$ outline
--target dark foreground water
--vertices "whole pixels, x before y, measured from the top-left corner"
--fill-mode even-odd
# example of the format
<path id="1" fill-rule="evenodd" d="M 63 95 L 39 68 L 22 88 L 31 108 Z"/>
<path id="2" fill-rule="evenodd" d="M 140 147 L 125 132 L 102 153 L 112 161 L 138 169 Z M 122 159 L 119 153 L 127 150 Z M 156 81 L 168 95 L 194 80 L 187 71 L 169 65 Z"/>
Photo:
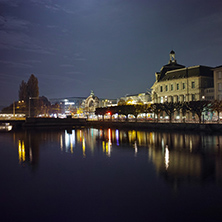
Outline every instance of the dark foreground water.
<path id="1" fill-rule="evenodd" d="M 171 133 L 137 131 L 131 131 L 91 129 L 77 129 L 69 131 L 24 131 L 5 133 L 0 133 L 0 221 L 127 221 L 222 221 L 222 136 L 218 135 Z"/>

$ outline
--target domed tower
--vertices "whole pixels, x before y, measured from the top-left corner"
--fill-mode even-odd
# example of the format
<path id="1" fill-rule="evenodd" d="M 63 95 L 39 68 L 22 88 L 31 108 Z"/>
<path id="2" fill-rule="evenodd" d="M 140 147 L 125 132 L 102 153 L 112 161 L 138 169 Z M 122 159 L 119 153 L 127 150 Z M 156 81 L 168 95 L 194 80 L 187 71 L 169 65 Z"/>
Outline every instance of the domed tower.
<path id="1" fill-rule="evenodd" d="M 172 50 L 170 53 L 170 59 L 169 63 L 176 63 L 175 54 L 176 53 Z"/>

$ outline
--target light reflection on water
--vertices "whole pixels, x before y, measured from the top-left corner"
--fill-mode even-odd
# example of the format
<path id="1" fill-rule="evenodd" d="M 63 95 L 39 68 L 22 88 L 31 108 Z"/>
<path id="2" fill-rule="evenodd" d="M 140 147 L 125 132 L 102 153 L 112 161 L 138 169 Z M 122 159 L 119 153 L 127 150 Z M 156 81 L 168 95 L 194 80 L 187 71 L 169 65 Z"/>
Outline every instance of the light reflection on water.
<path id="1" fill-rule="evenodd" d="M 48 142 L 58 143 L 60 147 L 61 152 L 65 152 L 71 155 L 78 154 L 85 158 L 88 156 L 94 156 L 95 150 L 101 150 L 103 154 L 110 158 L 112 157 L 112 148 L 118 149 L 118 147 L 128 145 L 127 149 L 133 150 L 135 158 L 141 150 L 145 151 L 149 161 L 151 161 L 155 167 L 157 172 L 180 177 L 201 178 L 205 172 L 204 171 L 214 168 L 216 177 L 215 177 L 217 181 L 222 181 L 221 174 L 222 157 L 221 152 L 222 136 L 218 135 L 189 134 L 137 131 L 133 130 L 125 131 L 114 129 L 80 129 L 66 130 L 62 132 L 44 133 L 40 134 L 40 138 L 36 139 L 36 134 L 31 132 L 23 134 L 19 133 L 14 135 L 14 143 L 18 143 L 18 157 L 20 165 L 28 162 L 31 164 L 37 164 L 39 157 L 41 143 Z"/>
<path id="2" fill-rule="evenodd" d="M 154 132 L 130 130 L 82 128 L 62 131 L 22 131 L 0 134 L 0 142 L 2 149 L 0 149 L 0 177 L 3 172 L 3 166 L 12 163 L 7 170 L 11 173 L 11 177 L 2 177 L 6 184 L 1 184 L 0 190 L 6 190 L 14 184 L 13 176 L 23 178 L 20 183 L 19 193 L 27 192 L 31 192 L 34 198 L 39 198 L 47 202 L 48 189 L 56 190 L 55 195 L 62 204 L 65 200 L 64 208 L 70 206 L 70 202 L 81 211 L 77 206 L 85 207 L 91 213 L 92 203 L 94 204 L 93 212 L 104 211 L 101 215 L 101 221 L 128 221 L 131 217 L 142 222 L 141 217 L 152 220 L 157 213 L 157 221 L 163 221 L 156 208 L 161 209 L 162 214 L 172 220 L 172 211 L 177 220 L 184 221 L 179 217 L 180 213 L 197 208 L 201 211 L 205 209 L 216 213 L 214 220 L 218 214 L 217 210 L 222 204 L 222 135 L 193 134 Z M 0 202 L 0 207 L 4 208 L 11 206 L 17 193 L 12 191 L 11 200 L 7 195 L 7 201 Z M 11 156 L 17 155 L 17 167 L 7 152 L 11 151 Z M 45 191 L 43 196 L 32 193 L 41 188 Z M 107 209 L 111 209 L 117 213 L 108 218 Z M 34 170 L 29 173 L 24 174 L 22 170 L 27 168 Z M 149 217 L 145 212 L 147 208 L 153 209 Z M 78 221 L 88 221 L 92 217 L 79 219 L 76 215 Z M 69 218 L 74 215 L 67 212 L 67 221 L 73 221 Z M 161 207 L 164 202 L 166 207 L 173 205 L 172 209 Z M 51 209 L 58 211 L 54 202 Z M 196 219 L 207 216 L 198 214 Z M 30 195 L 27 195 L 25 201 L 29 202 Z M 179 193 L 177 197 L 173 196 L 172 192 Z M 88 203 L 81 203 L 81 197 Z M 196 206 L 192 205 L 195 198 L 200 201 L 195 200 Z M 36 179 L 30 178 L 32 172 Z M 197 189 L 193 184 L 199 184 Z M 66 190 L 67 195 L 65 195 L 62 190 Z M 72 190 L 78 188 L 77 193 Z M 11 146 L 15 148 L 12 153 Z M 208 209 L 210 205 L 214 209 Z M 30 208 L 30 214 L 34 212 Z M 0 193 L 4 198 L 5 194 Z M 214 195 L 214 200 L 210 195 Z M 186 205 L 187 201 L 191 204 Z M 178 215 L 174 212 L 179 211 Z M 182 209 L 177 207 L 181 205 Z"/>

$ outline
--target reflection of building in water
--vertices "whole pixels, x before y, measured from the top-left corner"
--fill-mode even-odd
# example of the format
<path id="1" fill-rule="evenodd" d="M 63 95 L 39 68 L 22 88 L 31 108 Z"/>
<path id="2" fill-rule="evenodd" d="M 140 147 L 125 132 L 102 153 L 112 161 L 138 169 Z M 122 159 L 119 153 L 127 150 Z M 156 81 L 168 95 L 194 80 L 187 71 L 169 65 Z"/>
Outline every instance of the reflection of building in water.
<path id="1" fill-rule="evenodd" d="M 39 146 L 43 144 L 50 147 L 52 143 L 58 144 L 61 151 L 74 155 L 76 154 L 86 158 L 89 156 L 99 153 L 105 156 L 111 157 L 113 150 L 121 148 L 129 150 L 131 149 L 135 156 L 139 157 L 142 149 L 146 151 L 149 159 L 154 165 L 158 174 L 163 176 L 170 184 L 178 184 L 178 182 L 194 181 L 201 182 L 204 180 L 211 178 L 222 185 L 222 136 L 218 135 L 217 136 L 196 134 L 191 134 L 154 132 L 139 131 L 133 130 L 103 129 L 83 128 L 81 129 L 73 129 L 56 132 L 51 131 L 49 132 L 27 131 L 24 133 L 14 133 L 14 140 L 18 150 L 18 157 L 19 161 L 22 165 L 27 164 L 33 166 L 37 165 L 39 158 Z"/>
<path id="2" fill-rule="evenodd" d="M 29 132 L 24 133 L 15 133 L 14 135 L 14 139 L 17 144 L 18 150 L 18 155 L 19 163 L 23 165 L 27 165 L 25 164 L 32 166 L 32 168 L 36 166 L 38 164 L 39 156 L 39 141 L 37 136 Z"/>
<path id="3" fill-rule="evenodd" d="M 25 147 L 23 139 L 22 142 L 20 139 L 18 142 L 18 148 L 19 162 L 20 164 L 24 162 L 25 162 Z"/>
<path id="4" fill-rule="evenodd" d="M 216 143 L 215 137 L 204 135 L 188 135 L 190 134 L 185 135 L 176 133 L 175 134 L 159 133 L 154 133 L 153 138 L 153 143 L 150 143 L 149 156 L 156 168 L 157 173 L 161 175 L 170 183 L 174 186 L 177 187 L 179 183 L 186 182 L 195 182 L 193 181 L 201 182 L 205 180 L 214 179 L 217 177 L 217 179 L 222 178 L 222 174 L 220 175 L 216 172 L 220 172 L 222 168 L 218 167 L 218 169 L 216 168 L 218 161 L 215 160 L 216 148 Z"/>

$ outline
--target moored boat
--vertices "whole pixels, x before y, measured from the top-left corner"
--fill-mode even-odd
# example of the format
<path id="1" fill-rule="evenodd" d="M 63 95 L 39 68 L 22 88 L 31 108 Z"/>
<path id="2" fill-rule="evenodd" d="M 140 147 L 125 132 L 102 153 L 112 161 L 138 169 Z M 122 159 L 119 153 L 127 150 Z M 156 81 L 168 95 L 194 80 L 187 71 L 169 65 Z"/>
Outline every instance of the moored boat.
<path id="1" fill-rule="evenodd" d="M 1 124 L 0 125 L 0 132 L 7 132 L 12 130 L 12 125 L 9 123 L 3 123 Z"/>

